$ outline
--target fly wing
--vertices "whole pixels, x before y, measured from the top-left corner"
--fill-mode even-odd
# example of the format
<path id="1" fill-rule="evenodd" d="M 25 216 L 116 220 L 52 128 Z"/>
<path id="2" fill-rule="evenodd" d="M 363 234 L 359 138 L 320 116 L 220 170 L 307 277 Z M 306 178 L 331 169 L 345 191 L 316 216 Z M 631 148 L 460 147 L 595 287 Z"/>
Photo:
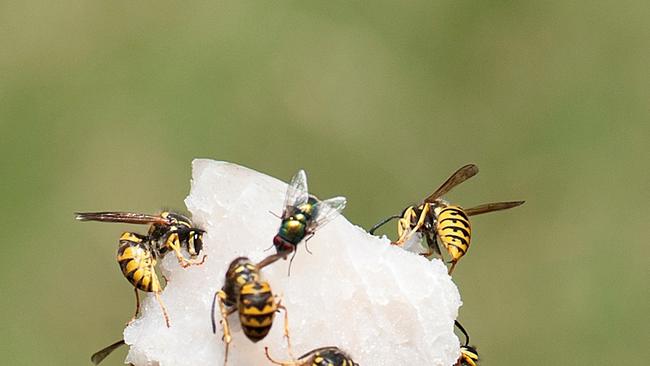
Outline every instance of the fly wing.
<path id="1" fill-rule="evenodd" d="M 97 352 L 91 356 L 91 361 L 92 361 L 94 365 L 97 365 L 101 362 L 110 354 L 115 350 L 125 344 L 124 340 L 119 340 L 121 341 L 116 342 Z"/>
<path id="2" fill-rule="evenodd" d="M 299 170 L 293 177 L 290 182 L 286 193 L 282 218 L 290 217 L 293 212 L 295 207 L 303 204 L 307 202 L 309 197 L 306 174 L 304 170 Z"/>
<path id="3" fill-rule="evenodd" d="M 159 215 L 154 215 L 126 212 L 85 212 L 83 213 L 75 213 L 75 219 L 81 221 L 89 221 L 112 222 L 138 224 L 149 224 L 154 223 L 162 225 L 170 225 L 169 221 Z"/>
<path id="4" fill-rule="evenodd" d="M 478 167 L 473 164 L 469 164 L 462 167 L 455 172 L 433 193 L 423 201 L 429 203 L 435 202 L 439 198 L 448 193 L 451 189 L 472 177 L 478 173 Z"/>
<path id="5" fill-rule="evenodd" d="M 317 227 L 321 227 L 323 226 L 338 216 L 342 212 L 346 205 L 346 197 L 337 197 L 331 198 L 324 201 L 320 201 L 314 205 L 315 216 L 310 221 L 308 225 L 308 231 L 313 232 Z"/>
<path id="6" fill-rule="evenodd" d="M 522 205 L 526 201 L 513 201 L 509 202 L 504 202 L 490 203 L 477 206 L 464 210 L 468 216 L 472 216 L 490 212 L 508 209 L 516 207 Z"/>

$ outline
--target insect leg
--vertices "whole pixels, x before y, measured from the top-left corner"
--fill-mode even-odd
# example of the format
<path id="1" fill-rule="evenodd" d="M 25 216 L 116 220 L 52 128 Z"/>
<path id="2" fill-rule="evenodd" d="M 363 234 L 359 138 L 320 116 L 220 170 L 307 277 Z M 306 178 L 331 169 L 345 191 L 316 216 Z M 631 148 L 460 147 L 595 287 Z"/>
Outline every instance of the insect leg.
<path id="1" fill-rule="evenodd" d="M 439 256 L 438 257 L 442 258 L 442 256 L 440 248 L 435 237 L 436 234 L 432 233 L 431 231 L 425 230 L 424 232 L 424 236 L 426 240 L 428 248 L 428 249 L 427 253 L 423 253 L 424 256 L 429 257 L 433 254 L 435 253 Z"/>
<path id="2" fill-rule="evenodd" d="M 136 318 L 139 313 L 140 309 L 140 300 L 138 291 L 137 287 L 134 287 L 134 292 L 136 299 L 136 308 L 135 312 L 133 316 L 127 324 L 128 325 L 132 323 Z"/>
<path id="3" fill-rule="evenodd" d="M 290 260 L 288 270 L 288 276 L 290 276 L 291 267 L 293 260 L 294 259 L 297 252 L 297 248 L 296 246 L 293 250 L 293 254 Z"/>
<path id="4" fill-rule="evenodd" d="M 291 362 L 282 362 L 275 360 L 270 356 L 268 346 L 265 346 L 265 353 L 268 360 L 274 364 L 282 366 L 300 366 L 305 364 L 299 364 L 299 363 L 295 361 Z"/>
<path id="5" fill-rule="evenodd" d="M 292 348 L 291 343 L 289 331 L 288 320 L 288 312 L 287 308 L 283 305 L 281 303 L 282 299 L 280 298 L 277 302 L 277 307 L 278 309 L 282 309 L 284 312 L 284 336 L 286 339 L 287 343 L 287 347 L 288 353 L 292 360 L 295 361 L 295 358 L 292 352 Z"/>
<path id="6" fill-rule="evenodd" d="M 306 251 L 310 254 L 314 254 L 309 250 L 308 246 L 308 242 L 314 235 L 314 233 L 312 232 L 304 239 L 305 247 Z"/>
<path id="7" fill-rule="evenodd" d="M 166 241 L 166 246 L 170 247 L 173 251 L 178 260 L 179 264 L 184 268 L 186 268 L 192 265 L 202 265 L 207 257 L 205 254 L 200 262 L 195 260 L 185 258 L 181 251 L 179 238 L 178 233 L 174 232 L 169 235 Z"/>
<path id="8" fill-rule="evenodd" d="M 160 297 L 161 289 L 162 288 L 159 281 L 154 268 L 155 262 L 151 262 L 150 269 L 152 276 L 152 288 L 155 289 L 154 292 L 156 299 L 160 306 L 165 320 L 166 325 L 169 329 L 170 323 L 168 313 L 165 306 Z"/>
<path id="9" fill-rule="evenodd" d="M 430 204 L 425 204 L 421 212 L 418 220 L 416 224 L 411 228 L 409 232 L 405 235 L 401 235 L 396 244 L 401 246 L 409 240 L 424 224 L 425 220 L 430 208 Z M 400 225 L 402 225 L 403 234 L 409 229 L 407 229 L 410 225 L 411 218 L 417 217 L 413 208 L 409 208 L 404 216 L 400 221 Z M 408 214 L 408 223 L 406 222 L 407 218 Z"/>
<path id="10" fill-rule="evenodd" d="M 221 322 L 223 329 L 223 335 L 222 339 L 225 343 L 224 366 L 227 364 L 229 349 L 229 345 L 232 339 L 229 324 L 227 318 L 230 314 L 234 313 L 237 309 L 235 308 L 228 310 L 224 302 L 226 298 L 226 295 L 224 291 L 221 290 L 216 292 L 213 299 L 212 308 L 212 319 L 213 333 L 216 333 L 216 323 L 214 315 L 215 313 L 215 303 L 218 302 L 219 304 L 221 318 Z"/>
<path id="11" fill-rule="evenodd" d="M 451 275 L 458 261 L 457 260 L 454 260 L 450 261 L 451 265 L 448 271 L 448 274 Z"/>

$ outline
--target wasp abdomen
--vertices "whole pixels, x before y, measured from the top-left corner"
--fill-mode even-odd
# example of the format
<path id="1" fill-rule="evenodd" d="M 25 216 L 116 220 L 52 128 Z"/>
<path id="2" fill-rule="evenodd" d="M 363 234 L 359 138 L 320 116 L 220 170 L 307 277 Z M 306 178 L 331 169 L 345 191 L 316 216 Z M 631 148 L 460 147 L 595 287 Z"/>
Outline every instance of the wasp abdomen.
<path id="1" fill-rule="evenodd" d="M 272 325 L 274 316 L 278 308 L 268 282 L 254 282 L 245 284 L 241 289 L 238 312 L 242 328 L 245 334 L 251 341 L 256 342 L 264 338 L 268 333 Z"/>
<path id="2" fill-rule="evenodd" d="M 156 261 L 153 255 L 148 242 L 147 237 L 133 233 L 125 232 L 121 237 L 117 255 L 117 259 L 123 274 L 131 284 L 140 290 L 147 292 L 161 292 L 160 284 L 153 278 L 155 277 L 154 268 Z"/>
<path id="3" fill-rule="evenodd" d="M 440 241 L 450 253 L 452 257 L 452 261 L 456 261 L 466 253 L 470 244 L 471 236 L 471 227 L 468 217 L 460 206 L 448 206 L 441 209 L 436 216 L 436 230 Z"/>

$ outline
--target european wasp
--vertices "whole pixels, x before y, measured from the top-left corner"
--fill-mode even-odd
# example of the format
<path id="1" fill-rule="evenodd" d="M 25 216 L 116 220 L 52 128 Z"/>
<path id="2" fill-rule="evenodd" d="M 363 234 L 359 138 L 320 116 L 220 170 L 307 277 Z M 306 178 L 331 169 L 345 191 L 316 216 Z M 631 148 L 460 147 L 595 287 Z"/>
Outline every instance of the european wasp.
<path id="1" fill-rule="evenodd" d="M 455 321 L 455 326 L 463 333 L 465 337 L 465 341 L 464 345 L 460 347 L 461 354 L 455 366 L 478 366 L 478 362 L 479 358 L 477 350 L 474 346 L 469 346 L 469 335 L 461 324 L 457 321 Z"/>
<path id="2" fill-rule="evenodd" d="M 226 344 L 224 365 L 227 363 L 229 346 L 232 340 L 228 318 L 233 312 L 238 312 L 240 323 L 243 331 L 249 340 L 257 342 L 263 339 L 271 329 L 275 313 L 280 309 L 284 310 L 284 328 L 285 336 L 289 341 L 287 310 L 273 294 L 268 282 L 261 280 L 259 270 L 265 261 L 256 265 L 249 259 L 245 257 L 239 257 L 231 262 L 225 276 L 225 282 L 221 290 L 216 292 L 213 299 L 211 311 L 212 327 L 213 331 L 216 335 L 216 302 L 219 305 L 223 330 L 223 340 Z"/>
<path id="3" fill-rule="evenodd" d="M 370 234 L 386 223 L 393 219 L 398 219 L 398 239 L 393 244 L 403 246 L 415 233 L 420 232 L 427 242 L 428 252 L 424 254 L 428 257 L 435 253 L 440 256 L 441 252 L 438 242 L 443 245 L 451 257 L 451 265 L 448 272 L 452 273 L 457 263 L 466 253 L 470 246 L 471 232 L 469 217 L 490 212 L 508 209 L 522 205 L 525 201 L 498 202 L 485 204 L 466 209 L 450 204 L 441 197 L 450 191 L 450 190 L 478 173 L 478 167 L 471 163 L 460 168 L 454 173 L 433 193 L 429 196 L 418 206 L 409 206 L 399 215 L 392 216 L 378 223 L 369 230 Z"/>
<path id="4" fill-rule="evenodd" d="M 321 201 L 308 193 L 307 180 L 304 170 L 300 170 L 292 179 L 289 184 L 285 197 L 284 208 L 281 218 L 282 221 L 278 233 L 273 239 L 273 243 L 276 249 L 276 252 L 284 258 L 290 253 L 294 253 L 290 261 L 289 272 L 291 264 L 295 255 L 297 246 L 301 241 L 310 239 L 318 228 L 323 226 L 338 216 L 342 211 L 347 203 L 345 197 L 336 197 Z"/>
<path id="5" fill-rule="evenodd" d="M 330 346 L 326 347 L 323 347 L 312 350 L 301 356 L 296 360 L 282 362 L 274 360 L 269 354 L 268 347 L 265 347 L 266 356 L 273 364 L 284 366 L 358 366 L 358 364 L 352 360 L 352 358 L 336 346 Z"/>
<path id="6" fill-rule="evenodd" d="M 140 304 L 138 290 L 154 293 L 163 313 L 167 328 L 170 325 L 167 311 L 160 297 L 162 288 L 155 270 L 155 265 L 160 258 L 170 251 L 174 252 L 180 265 L 184 267 L 203 264 L 205 257 L 200 261 L 194 260 L 202 250 L 202 239 L 204 231 L 193 226 L 190 219 L 180 214 L 169 212 L 163 212 L 159 215 L 153 215 L 125 212 L 88 212 L 86 213 L 76 213 L 76 219 L 82 221 L 89 221 L 112 222 L 150 225 L 148 235 L 142 235 L 130 232 L 124 232 L 120 238 L 117 257 L 121 270 L 126 279 L 133 285 L 136 298 L 136 311 L 131 321 L 139 314 Z M 181 250 L 183 248 L 189 252 L 191 259 L 186 259 Z"/>

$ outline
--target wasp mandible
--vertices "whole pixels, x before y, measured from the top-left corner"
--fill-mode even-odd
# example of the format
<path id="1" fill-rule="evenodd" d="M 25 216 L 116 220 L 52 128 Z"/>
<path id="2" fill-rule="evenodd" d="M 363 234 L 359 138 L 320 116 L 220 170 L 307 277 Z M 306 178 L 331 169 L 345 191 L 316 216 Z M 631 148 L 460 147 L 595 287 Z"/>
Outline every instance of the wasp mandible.
<path id="1" fill-rule="evenodd" d="M 455 172 L 434 192 L 430 195 L 418 206 L 409 206 L 399 215 L 391 216 L 379 222 L 369 230 L 370 235 L 374 233 L 377 229 L 393 219 L 398 219 L 398 239 L 393 244 L 403 246 L 415 233 L 420 232 L 427 242 L 428 250 L 424 255 L 428 257 L 435 253 L 441 257 L 441 252 L 438 242 L 443 245 L 451 257 L 451 264 L 448 274 L 452 273 L 457 263 L 466 253 L 470 246 L 471 230 L 469 216 L 513 208 L 522 205 L 525 201 L 498 202 L 485 204 L 466 209 L 450 204 L 441 197 L 450 191 L 450 190 L 478 173 L 478 167 L 472 163 L 462 167 Z"/>

